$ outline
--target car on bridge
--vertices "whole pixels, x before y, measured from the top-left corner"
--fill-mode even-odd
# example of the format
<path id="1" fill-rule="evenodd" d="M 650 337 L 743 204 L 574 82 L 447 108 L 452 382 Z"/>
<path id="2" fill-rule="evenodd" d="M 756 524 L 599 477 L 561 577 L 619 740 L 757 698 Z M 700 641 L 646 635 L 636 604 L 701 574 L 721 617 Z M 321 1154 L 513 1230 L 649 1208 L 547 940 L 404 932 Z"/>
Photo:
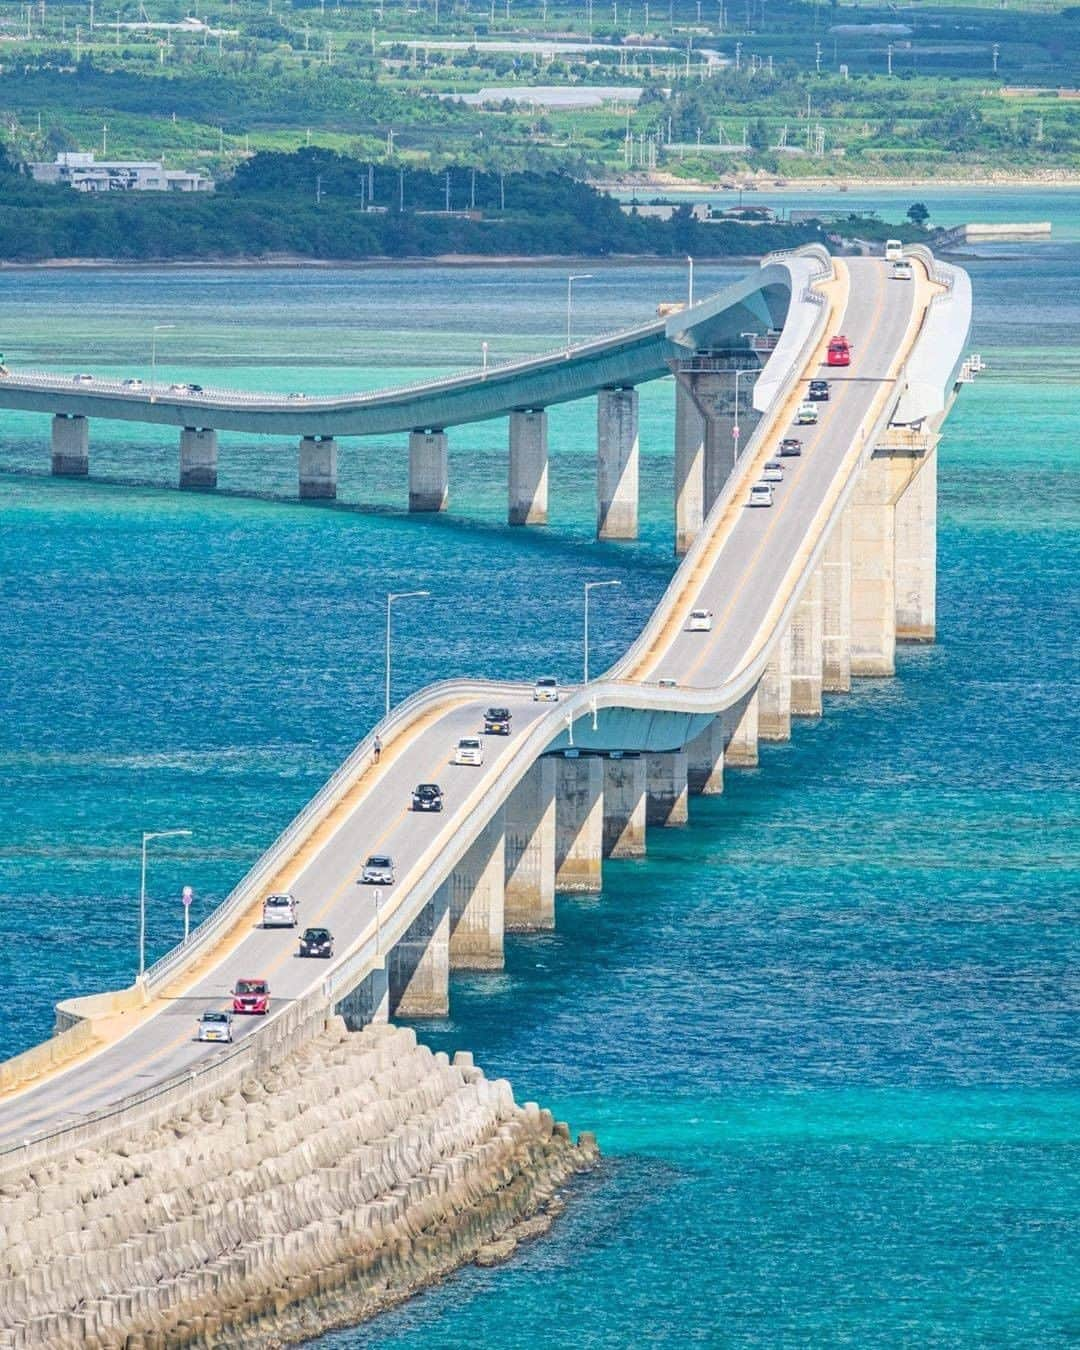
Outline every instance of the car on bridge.
<path id="1" fill-rule="evenodd" d="M 812 379 L 809 384 L 808 395 L 808 401 L 829 401 L 830 397 L 830 390 L 828 381 L 821 379 Z"/>
<path id="2" fill-rule="evenodd" d="M 474 766 L 478 767 L 484 764 L 484 749 L 483 744 L 478 738 L 463 738 L 458 741 L 453 760 L 454 765 Z"/>
<path id="3" fill-rule="evenodd" d="M 218 1010 L 206 1010 L 197 1021 L 196 1040 L 200 1042 L 221 1042 L 230 1043 L 234 1040 L 232 1013 Z"/>
<path id="4" fill-rule="evenodd" d="M 266 1015 L 269 1011 L 270 991 L 268 982 L 264 979 L 237 979 L 232 994 L 232 1010 L 234 1014 Z"/>
<path id="5" fill-rule="evenodd" d="M 830 340 L 827 351 L 826 364 L 831 367 L 846 367 L 850 365 L 851 359 L 851 345 L 848 339 L 842 335 L 837 335 Z"/>
<path id="6" fill-rule="evenodd" d="M 783 467 L 778 461 L 767 461 L 762 472 L 761 481 L 765 483 L 778 483 L 783 481 L 784 472 Z"/>
<path id="7" fill-rule="evenodd" d="M 81 373 L 73 376 L 73 383 L 80 385 L 93 383 L 94 377 L 87 373 Z"/>
<path id="8" fill-rule="evenodd" d="M 282 927 L 296 927 L 298 922 L 298 902 L 291 893 L 279 893 L 267 896 L 263 902 L 262 923 L 263 928 Z"/>
<path id="9" fill-rule="evenodd" d="M 753 507 L 771 507 L 773 503 L 773 490 L 770 484 L 763 482 L 758 482 L 751 486 L 747 505 Z"/>
<path id="10" fill-rule="evenodd" d="M 371 855 L 366 860 L 358 884 L 387 885 L 393 885 L 395 880 L 395 872 L 393 860 L 389 855 Z"/>
<path id="11" fill-rule="evenodd" d="M 706 609 L 692 609 L 689 615 L 686 632 L 707 632 L 712 630 L 713 624 L 713 611 Z"/>
<path id="12" fill-rule="evenodd" d="M 329 959 L 333 956 L 333 936 L 326 927 L 311 927 L 304 930 L 299 940 L 298 956 L 303 957 L 313 957 Z"/>
<path id="13" fill-rule="evenodd" d="M 815 425 L 818 421 L 818 411 L 816 406 L 810 402 L 803 402 L 799 407 L 796 414 L 795 421 L 796 425 Z"/>
<path id="14" fill-rule="evenodd" d="M 535 681 L 533 693 L 533 701 L 559 701 L 558 683 L 556 677 L 540 677 Z"/>
<path id="15" fill-rule="evenodd" d="M 778 453 L 782 457 L 796 457 L 801 456 L 802 450 L 802 441 L 794 437 L 789 437 L 781 440 Z"/>
<path id="16" fill-rule="evenodd" d="M 143 381 L 138 378 L 133 377 L 122 380 L 122 388 L 129 390 L 141 390 L 143 387 Z"/>
<path id="17" fill-rule="evenodd" d="M 914 273 L 911 263 L 906 260 L 900 260 L 893 263 L 890 273 L 890 279 L 895 279 L 909 281 L 913 279 Z"/>
<path id="18" fill-rule="evenodd" d="M 903 258 L 903 245 L 901 240 L 895 239 L 889 239 L 885 241 L 884 254 L 886 261 L 892 262 L 901 261 Z"/>
<path id="19" fill-rule="evenodd" d="M 484 718 L 484 734 L 509 735 L 511 731 L 511 711 L 504 707 L 489 707 L 485 713 Z"/>
<path id="20" fill-rule="evenodd" d="M 421 783 L 414 790 L 412 794 L 412 810 L 419 812 L 441 812 L 443 808 L 443 790 L 435 783 Z"/>

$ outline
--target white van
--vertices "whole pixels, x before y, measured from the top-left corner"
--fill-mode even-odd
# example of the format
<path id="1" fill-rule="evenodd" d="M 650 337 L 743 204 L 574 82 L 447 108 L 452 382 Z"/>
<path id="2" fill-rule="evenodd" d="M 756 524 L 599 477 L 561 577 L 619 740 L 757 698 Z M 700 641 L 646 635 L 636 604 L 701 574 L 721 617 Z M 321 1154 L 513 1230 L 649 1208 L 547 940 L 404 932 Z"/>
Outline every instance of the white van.
<path id="1" fill-rule="evenodd" d="M 296 928 L 298 921 L 298 906 L 295 897 L 288 893 L 270 895 L 265 898 L 263 906 L 262 923 L 264 928 L 287 926 Z"/>
<path id="2" fill-rule="evenodd" d="M 885 261 L 894 262 L 903 260 L 903 246 L 901 241 L 896 239 L 888 239 L 885 244 Z"/>

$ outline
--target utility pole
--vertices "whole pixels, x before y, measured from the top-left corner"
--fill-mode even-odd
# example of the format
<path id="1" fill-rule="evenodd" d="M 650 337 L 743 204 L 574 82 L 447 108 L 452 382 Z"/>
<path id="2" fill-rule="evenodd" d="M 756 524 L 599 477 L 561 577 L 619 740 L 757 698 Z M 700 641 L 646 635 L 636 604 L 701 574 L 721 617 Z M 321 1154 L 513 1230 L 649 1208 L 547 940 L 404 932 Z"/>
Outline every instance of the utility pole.
<path id="1" fill-rule="evenodd" d="M 404 168 L 399 169 L 399 211 L 404 213 Z"/>
<path id="2" fill-rule="evenodd" d="M 1000 50 L 1000 46 L 998 43 L 994 43 L 992 47 L 992 71 L 996 74 L 998 70 L 998 61 Z"/>
<path id="3" fill-rule="evenodd" d="M 892 69 L 893 43 L 889 43 L 887 46 L 887 74 L 891 77 L 893 72 Z"/>
<path id="4" fill-rule="evenodd" d="M 321 205 L 322 195 L 322 189 L 321 185 L 322 179 L 322 175 L 316 175 L 316 184 L 315 199 L 317 207 Z"/>
<path id="5" fill-rule="evenodd" d="M 820 76 L 821 68 L 822 45 L 819 40 L 815 45 L 815 56 L 816 74 Z"/>
<path id="6" fill-rule="evenodd" d="M 446 169 L 445 176 L 445 210 L 448 215 L 451 208 L 451 196 L 450 171 Z"/>

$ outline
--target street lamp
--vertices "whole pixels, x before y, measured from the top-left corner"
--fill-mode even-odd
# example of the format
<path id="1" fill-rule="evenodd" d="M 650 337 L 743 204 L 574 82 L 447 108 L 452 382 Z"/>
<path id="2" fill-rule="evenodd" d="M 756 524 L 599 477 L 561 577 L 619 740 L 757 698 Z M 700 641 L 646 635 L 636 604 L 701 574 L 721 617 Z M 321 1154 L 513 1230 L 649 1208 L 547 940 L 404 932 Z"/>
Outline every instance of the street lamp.
<path id="1" fill-rule="evenodd" d="M 688 266 L 688 308 L 692 308 L 694 303 L 694 261 L 693 257 L 688 255 L 686 259 Z"/>
<path id="2" fill-rule="evenodd" d="M 740 427 L 739 422 L 739 381 L 744 374 L 756 374 L 756 372 L 748 369 L 737 369 L 735 373 L 735 386 L 734 419 L 732 430 L 734 446 L 733 463 L 738 461 L 739 454 Z"/>
<path id="3" fill-rule="evenodd" d="M 482 366 L 482 376 L 486 377 L 488 366 L 488 357 L 489 345 L 487 341 L 483 341 L 481 344 Z"/>
<path id="4" fill-rule="evenodd" d="M 141 861 L 139 952 L 139 961 L 138 978 L 142 979 L 145 972 L 146 904 L 147 843 L 152 840 L 169 837 L 189 836 L 193 833 L 187 829 L 175 829 L 166 831 L 142 832 Z"/>
<path id="5" fill-rule="evenodd" d="M 593 589 L 605 587 L 616 587 L 622 584 L 620 580 L 607 580 L 603 581 L 588 582 L 584 584 L 584 648 L 583 681 L 586 685 L 589 681 L 589 614 L 590 594 Z"/>
<path id="6" fill-rule="evenodd" d="M 381 940 L 380 907 L 382 897 L 381 893 L 377 888 L 373 888 L 371 893 L 374 906 L 376 922 L 376 955 L 379 955 L 381 951 Z"/>
<path id="7" fill-rule="evenodd" d="M 155 324 L 152 328 L 151 355 L 151 378 L 150 403 L 156 402 L 156 345 L 157 333 L 161 331 L 172 330 L 176 328 L 176 324 Z"/>
<path id="8" fill-rule="evenodd" d="M 566 337 L 566 353 L 568 357 L 571 349 L 572 296 L 572 288 L 575 281 L 593 278 L 594 274 L 571 274 L 567 279 Z"/>
<path id="9" fill-rule="evenodd" d="M 429 596 L 430 592 L 426 590 L 418 590 L 405 593 L 388 593 L 386 600 L 385 659 L 385 714 L 389 716 L 391 705 L 391 608 L 394 601 L 402 599 L 424 597 Z"/>

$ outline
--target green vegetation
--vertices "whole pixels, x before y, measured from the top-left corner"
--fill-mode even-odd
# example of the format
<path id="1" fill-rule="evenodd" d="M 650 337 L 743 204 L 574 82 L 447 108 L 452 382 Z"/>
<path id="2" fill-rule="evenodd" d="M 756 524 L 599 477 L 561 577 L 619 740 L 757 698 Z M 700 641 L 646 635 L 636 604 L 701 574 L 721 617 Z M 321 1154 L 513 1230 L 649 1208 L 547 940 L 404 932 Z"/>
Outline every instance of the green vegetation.
<path id="1" fill-rule="evenodd" d="M 187 21 L 181 0 L 150 0 L 151 28 L 141 21 L 138 0 L 104 12 L 91 32 L 89 4 L 33 6 L 0 0 L 0 111 L 14 151 L 23 159 L 49 158 L 64 148 L 96 149 L 115 157 L 157 158 L 222 177 L 251 152 L 317 146 L 432 170 L 460 162 L 491 170 L 563 171 L 585 179 L 657 175 L 711 180 L 729 171 L 817 177 L 962 176 L 988 172 L 1075 173 L 1080 169 L 1080 104 L 1056 93 L 1080 84 L 1080 5 L 1061 9 L 1045 0 L 1011 0 L 1007 10 L 968 0 L 904 9 L 798 0 L 747 0 L 743 7 L 685 0 L 591 4 L 586 0 L 415 0 L 231 0 L 204 19 Z M 642 88 L 644 95 L 585 108 L 514 105 L 506 94 L 536 84 L 573 90 Z M 483 89 L 496 91 L 482 108 L 456 101 Z"/>
<path id="2" fill-rule="evenodd" d="M 487 173 L 457 166 L 438 174 L 367 164 L 315 147 L 293 154 L 261 153 L 246 161 L 221 191 L 211 194 L 110 193 L 85 195 L 31 181 L 0 153 L 0 259 L 22 263 L 51 258 L 112 258 L 129 261 L 261 258 L 277 255 L 344 260 L 438 256 L 444 254 L 501 256 L 650 254 L 660 256 L 757 254 L 822 238 L 819 225 L 698 223 L 684 206 L 667 222 L 624 212 L 612 198 L 562 174 Z"/>

